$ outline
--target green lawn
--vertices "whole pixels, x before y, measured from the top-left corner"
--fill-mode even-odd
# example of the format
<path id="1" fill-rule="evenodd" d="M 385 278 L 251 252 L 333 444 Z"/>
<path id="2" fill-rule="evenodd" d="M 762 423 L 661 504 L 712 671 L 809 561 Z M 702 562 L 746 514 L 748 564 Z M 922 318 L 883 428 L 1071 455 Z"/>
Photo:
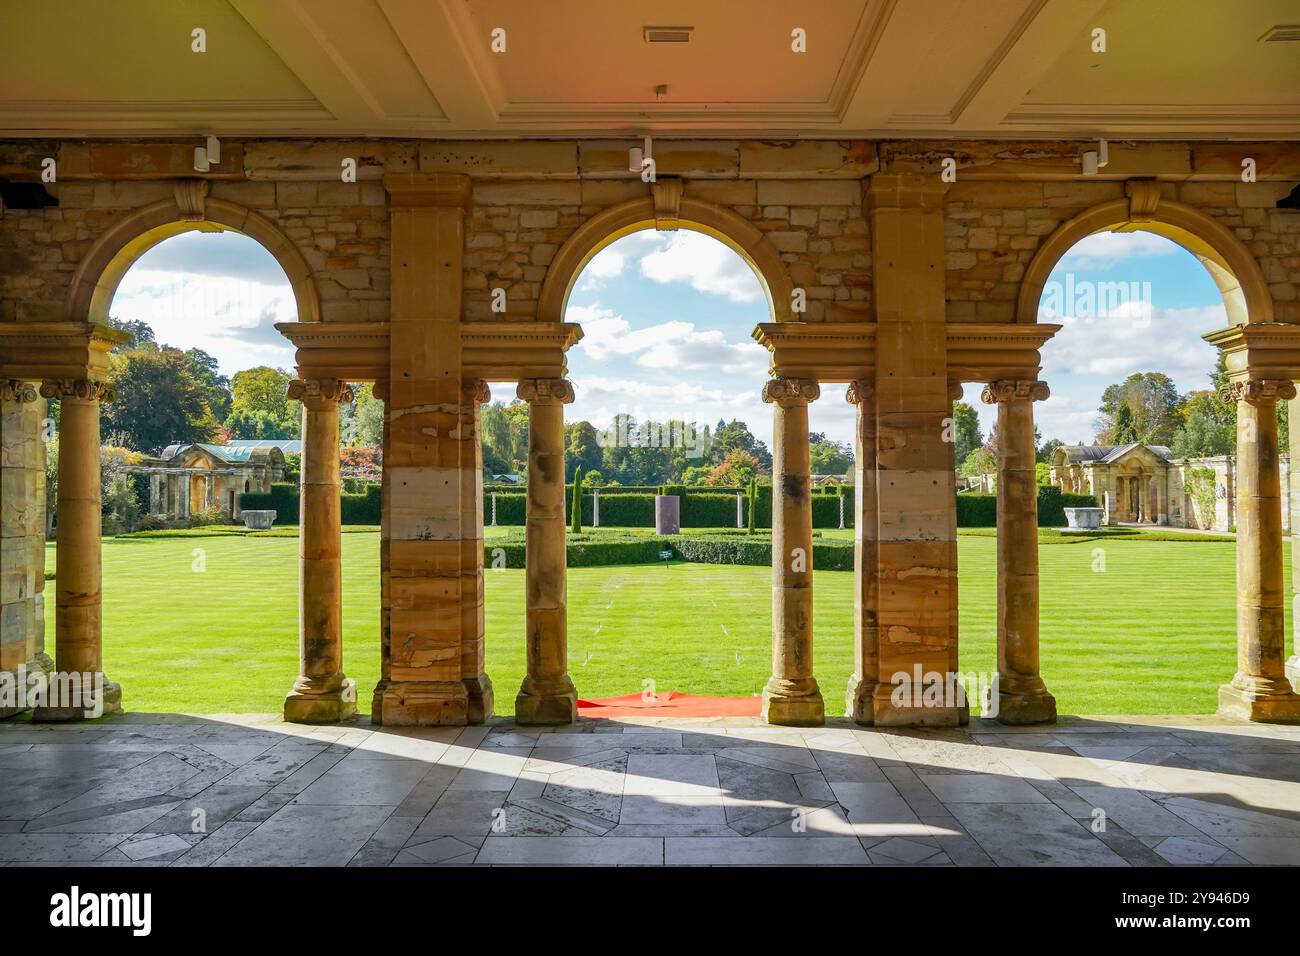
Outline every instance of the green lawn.
<path id="1" fill-rule="evenodd" d="M 104 655 L 108 676 L 122 684 L 125 705 L 132 711 L 275 712 L 297 673 L 297 542 L 293 537 L 219 535 L 204 537 L 117 538 L 104 540 Z M 1040 550 L 1042 585 L 1042 670 L 1063 714 L 1213 712 L 1217 688 L 1235 669 L 1234 545 L 1232 541 L 1062 540 L 1048 536 Z M 570 671 L 582 696 L 612 696 L 641 690 L 646 679 L 660 690 L 743 696 L 761 691 L 770 667 L 770 573 L 766 568 L 677 564 L 578 568 L 569 571 Z M 361 531 L 343 535 L 345 670 L 357 683 L 363 712 L 378 676 L 378 534 Z M 995 538 L 974 532 L 959 537 L 962 671 L 989 671 L 995 667 Z M 488 669 L 497 690 L 498 713 L 509 714 L 523 674 L 523 571 L 507 569 L 486 572 Z M 843 691 L 851 669 L 852 580 L 848 572 L 815 574 L 816 670 L 831 715 L 843 713 Z M 1105 553 L 1105 572 L 1093 571 L 1097 548 Z M 48 642 L 53 645 L 53 598 L 50 594 Z"/>

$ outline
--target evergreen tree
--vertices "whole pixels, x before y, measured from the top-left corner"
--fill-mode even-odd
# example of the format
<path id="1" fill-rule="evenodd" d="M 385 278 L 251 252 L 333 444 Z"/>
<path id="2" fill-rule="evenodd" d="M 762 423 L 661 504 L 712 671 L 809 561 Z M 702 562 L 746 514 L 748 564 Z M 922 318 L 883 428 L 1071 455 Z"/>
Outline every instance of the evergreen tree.
<path id="1" fill-rule="evenodd" d="M 1111 431 L 1113 444 L 1124 445 L 1137 442 L 1138 438 L 1134 423 L 1133 416 L 1129 404 L 1119 404 Z"/>

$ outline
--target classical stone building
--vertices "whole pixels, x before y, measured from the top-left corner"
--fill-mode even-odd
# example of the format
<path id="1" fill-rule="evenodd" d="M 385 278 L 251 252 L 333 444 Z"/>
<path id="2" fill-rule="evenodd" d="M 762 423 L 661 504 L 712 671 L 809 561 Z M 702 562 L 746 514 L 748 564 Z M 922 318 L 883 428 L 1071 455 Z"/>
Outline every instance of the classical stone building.
<path id="1" fill-rule="evenodd" d="M 157 457 L 149 457 L 125 470 L 147 475 L 149 479 L 147 514 L 183 519 L 197 512 L 220 509 L 237 519 L 240 510 L 239 495 L 245 492 L 268 492 L 272 483 L 283 479 L 285 466 L 283 446 L 290 443 L 249 440 L 236 440 L 223 445 L 196 443 L 168 445 Z"/>
<path id="2" fill-rule="evenodd" d="M 1236 520 L 1235 456 L 1176 458 L 1168 447 L 1132 443 L 1124 445 L 1063 445 L 1054 450 L 1050 464 L 1051 481 L 1065 492 L 1092 494 L 1106 511 L 1104 523 L 1134 522 L 1223 531 L 1234 529 Z M 1290 531 L 1291 491 L 1288 455 L 1279 455 L 1283 531 Z"/>
<path id="3" fill-rule="evenodd" d="M 383 675 L 372 693 L 374 721 L 390 725 L 483 722 L 497 693 L 514 694 L 520 723 L 565 723 L 576 714 L 567 650 L 563 410 L 583 383 L 567 378 L 565 354 L 583 332 L 564 317 L 580 269 L 607 243 L 637 229 L 696 229 L 727 243 L 752 265 L 766 292 L 771 316 L 753 334 L 770 351 L 774 462 L 773 665 L 763 711 L 773 724 L 819 724 L 825 694 L 845 694 L 853 718 L 874 725 L 955 725 L 967 719 L 961 703 L 901 704 L 892 696 L 894 675 L 958 670 L 957 560 L 953 449 L 944 428 L 961 383 L 979 382 L 998 413 L 998 719 L 1015 724 L 1055 719 L 1049 675 L 1040 674 L 1033 405 L 1048 396 L 1039 353 L 1058 327 L 1038 322 L 1038 303 L 1050 270 L 1079 239 L 1103 230 L 1145 229 L 1181 243 L 1205 263 L 1223 293 L 1230 325 L 1206 338 L 1226 353 L 1240 428 L 1235 466 L 1239 661 L 1224 661 L 1222 711 L 1251 719 L 1300 720 L 1300 700 L 1284 676 L 1282 509 L 1275 409 L 1300 378 L 1300 214 L 1281 203 L 1300 183 L 1294 107 L 1281 107 L 1295 77 L 1268 46 L 1215 73 L 1213 93 L 1182 84 L 1177 95 L 1210 106 L 1169 108 L 1163 86 L 1139 91 L 1089 67 L 1088 36 L 1103 3 L 1024 5 L 997 2 L 933 12 L 928 5 L 839 4 L 798 11 L 823 51 L 798 73 L 784 24 L 768 61 L 761 32 L 787 16 L 778 6 L 671 5 L 713 44 L 707 79 L 679 100 L 662 61 L 631 7 L 588 31 L 584 24 L 500 9 L 513 54 L 488 49 L 494 25 L 465 4 L 384 3 L 269 12 L 205 61 L 253 99 L 215 104 L 204 86 L 189 113 L 159 106 L 189 82 L 184 49 L 167 79 L 116 91 L 113 111 L 35 98 L 0 108 L 0 174 L 26 184 L 0 218 L 0 379 L 4 384 L 4 667 L 40 660 L 50 647 L 58 669 L 101 672 L 98 437 L 108 350 L 120 337 L 104 325 L 113 290 L 133 261 L 161 239 L 193 229 L 239 231 L 263 244 L 291 280 L 299 320 L 277 326 L 298 351 L 292 397 L 303 402 L 300 676 L 284 704 L 288 720 L 335 721 L 351 713 L 355 697 L 341 655 L 338 411 L 351 382 L 372 382 L 385 403 L 380 615 L 373 628 Z M 494 688 L 484 664 L 480 409 L 493 382 L 515 382 L 530 414 L 527 520 L 526 676 L 520 688 Z M 858 419 L 855 484 L 855 672 L 848 689 L 820 687 L 813 655 L 811 540 L 808 411 L 824 383 L 846 383 Z M 49 396 L 62 400 L 56 632 L 47 643 L 40 624 L 43 551 L 31 516 L 41 511 L 41 407 Z M 1117 8 L 1106 22 L 1129 39 L 1109 55 L 1155 78 L 1175 47 Z M 1236 14 L 1187 20 L 1207 48 L 1229 33 L 1249 47 L 1268 25 Z M 553 62 L 614 54 L 602 102 Z M 221 134 L 219 162 L 194 155 L 212 131 Z M 939 43 L 955 52 L 942 70 L 924 68 Z M 649 147 L 654 163 L 629 170 L 629 149 Z M 186 38 L 193 26 L 178 12 L 172 25 Z M 1223 108 L 1228 82 L 1243 108 Z"/>

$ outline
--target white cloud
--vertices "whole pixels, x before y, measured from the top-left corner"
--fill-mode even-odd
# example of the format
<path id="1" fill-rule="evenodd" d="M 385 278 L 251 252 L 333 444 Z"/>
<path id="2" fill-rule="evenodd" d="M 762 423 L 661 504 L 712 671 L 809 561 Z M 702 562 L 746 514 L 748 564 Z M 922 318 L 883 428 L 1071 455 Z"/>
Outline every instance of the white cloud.
<path id="1" fill-rule="evenodd" d="M 1217 305 L 1172 309 L 1151 309 L 1149 321 L 1138 315 L 1125 317 L 1117 315 L 1097 319 L 1068 321 L 1043 350 L 1045 373 L 1056 370 L 1075 375 L 1102 375 L 1120 377 L 1137 371 L 1160 370 L 1175 378 L 1205 375 L 1214 363 L 1214 349 L 1200 338 L 1203 333 L 1223 327 L 1227 321 L 1223 306 Z"/>
<path id="2" fill-rule="evenodd" d="M 768 367 L 768 352 L 755 342 L 729 343 L 721 330 L 696 331 L 694 323 L 674 320 L 634 330 L 628 321 L 610 309 L 594 304 L 590 306 L 571 306 L 566 313 L 566 321 L 580 322 L 585 334 L 576 347 L 586 357 L 596 362 L 628 357 L 647 369 L 697 369 L 717 372 L 762 375 Z"/>
<path id="3" fill-rule="evenodd" d="M 1132 232 L 1101 232 L 1086 237 L 1071 247 L 1056 267 L 1079 270 L 1107 268 L 1130 258 L 1174 255 L 1184 250 L 1172 241 L 1148 232 L 1136 231 Z"/>
<path id="4" fill-rule="evenodd" d="M 761 285 L 750 266 L 728 247 L 711 237 L 686 229 L 673 234 L 662 247 L 643 256 L 640 261 L 640 272 L 645 277 L 662 284 L 685 282 L 697 291 L 724 296 L 735 302 L 747 303 L 761 300 L 764 294 Z"/>
<path id="5" fill-rule="evenodd" d="M 593 291 L 602 287 L 605 281 L 622 275 L 626 265 L 627 257 L 618 247 L 619 243 L 615 243 L 603 249 L 587 263 L 582 272 L 583 280 L 579 287 L 579 291 Z"/>

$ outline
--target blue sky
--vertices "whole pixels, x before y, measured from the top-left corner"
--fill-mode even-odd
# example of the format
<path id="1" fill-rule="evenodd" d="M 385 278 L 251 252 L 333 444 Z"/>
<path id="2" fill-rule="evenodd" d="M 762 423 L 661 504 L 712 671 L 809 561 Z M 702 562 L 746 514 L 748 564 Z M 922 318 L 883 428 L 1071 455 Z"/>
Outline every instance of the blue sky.
<path id="1" fill-rule="evenodd" d="M 741 418 L 770 446 L 772 415 L 759 396 L 767 375 L 767 353 L 750 338 L 755 324 L 769 320 L 769 307 L 760 284 L 745 262 L 722 243 L 696 232 L 661 233 L 650 230 L 618 239 L 593 258 L 575 284 L 566 317 L 583 325 L 586 337 L 570 352 L 569 369 L 578 394 L 565 417 L 605 427 L 617 412 L 660 421 L 672 418 L 713 425 L 720 419 Z M 1092 439 L 1101 389 L 1135 371 L 1164 370 L 1182 391 L 1205 387 L 1216 356 L 1199 335 L 1227 324 L 1221 298 L 1207 271 L 1180 246 L 1148 233 L 1102 233 L 1078 243 L 1053 271 L 1039 318 L 1065 324 L 1043 352 L 1045 378 L 1053 396 L 1035 407 L 1041 435 L 1071 442 Z M 236 233 L 193 233 L 170 238 L 143 255 L 125 276 L 112 302 L 112 316 L 149 322 L 160 341 L 182 348 L 200 347 L 216 357 L 225 375 L 262 363 L 291 369 L 294 351 L 271 326 L 297 317 L 291 290 L 275 259 L 253 240 Z M 810 412 L 811 428 L 840 441 L 852 441 L 853 408 L 844 401 L 844 386 L 825 386 Z M 1079 297 L 1102 282 L 1118 283 L 1148 302 L 1112 302 L 1107 310 L 1081 311 L 1064 303 L 1066 289 Z M 967 385 L 964 398 L 978 409 L 986 434 L 996 413 L 979 402 L 979 386 Z M 514 388 L 500 383 L 493 388 L 495 398 L 510 400 Z"/>

